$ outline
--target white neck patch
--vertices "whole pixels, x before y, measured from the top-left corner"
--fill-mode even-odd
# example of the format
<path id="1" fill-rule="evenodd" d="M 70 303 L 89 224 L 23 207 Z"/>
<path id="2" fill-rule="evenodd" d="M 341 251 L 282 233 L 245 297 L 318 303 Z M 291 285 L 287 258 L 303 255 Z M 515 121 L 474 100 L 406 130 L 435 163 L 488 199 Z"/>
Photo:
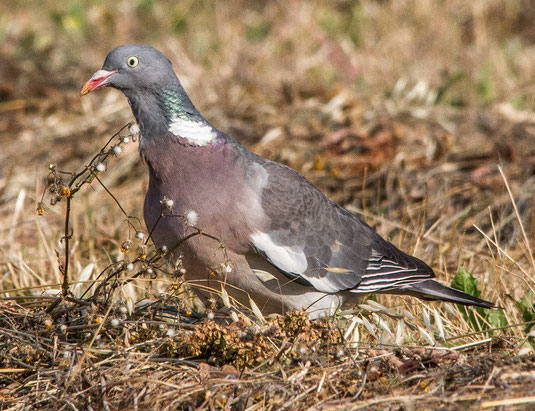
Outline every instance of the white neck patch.
<path id="1" fill-rule="evenodd" d="M 191 143 L 200 146 L 205 146 L 214 140 L 217 135 L 213 128 L 209 125 L 198 121 L 180 118 L 174 114 L 169 125 L 169 131 L 176 136 L 186 139 Z"/>

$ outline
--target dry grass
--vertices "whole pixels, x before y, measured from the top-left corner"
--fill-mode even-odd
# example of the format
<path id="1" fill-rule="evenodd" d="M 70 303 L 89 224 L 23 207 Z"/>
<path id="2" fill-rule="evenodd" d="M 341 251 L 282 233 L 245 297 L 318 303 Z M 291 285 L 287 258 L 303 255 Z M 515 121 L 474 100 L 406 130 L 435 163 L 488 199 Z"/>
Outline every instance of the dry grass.
<path id="1" fill-rule="evenodd" d="M 363 2 L 212 3 L 208 2 L 49 2 L 39 11 L 30 2 L 4 1 L 0 6 L 0 290 L 0 409 L 47 408 L 229 408 L 244 409 L 386 407 L 528 406 L 533 403 L 535 363 L 529 323 L 535 315 L 517 304 L 535 290 L 533 194 L 535 190 L 534 110 L 535 34 L 529 17 L 535 10 L 533 1 Z M 484 297 L 502 306 L 507 327 L 483 333 L 454 306 L 386 295 L 362 306 L 356 316 L 345 313 L 328 322 L 311 323 L 299 314 L 264 320 L 233 311 L 216 312 L 214 319 L 200 308 L 184 287 L 179 267 L 163 264 L 158 252 L 134 234 L 145 231 L 141 212 L 147 177 L 134 143 L 123 144 L 124 153 L 107 159 L 107 170 L 71 196 L 68 248 L 71 299 L 59 301 L 65 264 L 64 226 L 67 195 L 53 207 L 49 203 L 69 181 L 66 172 L 80 171 L 118 129 L 132 119 L 128 106 L 119 92 L 102 92 L 80 101 L 77 90 L 115 44 L 146 41 L 162 49 L 173 61 L 183 83 L 210 121 L 261 154 L 285 163 L 302 172 L 333 199 L 360 214 L 385 237 L 431 264 L 441 281 L 450 283 L 461 266 L 473 274 Z M 47 194 L 43 217 L 34 212 L 48 183 L 49 164 L 55 164 L 56 192 Z M 128 219 L 107 191 L 122 205 Z"/>

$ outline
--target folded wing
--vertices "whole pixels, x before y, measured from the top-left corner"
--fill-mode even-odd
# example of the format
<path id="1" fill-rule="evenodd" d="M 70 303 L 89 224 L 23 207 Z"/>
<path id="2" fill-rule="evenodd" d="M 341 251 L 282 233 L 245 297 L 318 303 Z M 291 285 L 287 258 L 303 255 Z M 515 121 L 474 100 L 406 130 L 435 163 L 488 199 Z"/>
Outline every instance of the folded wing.
<path id="1" fill-rule="evenodd" d="M 269 262 L 292 280 L 309 285 L 320 291 L 330 293 L 346 290 L 356 293 L 384 292 L 433 278 L 434 274 L 431 268 L 419 259 L 408 255 L 380 237 L 374 230 L 355 216 L 331 201 L 318 190 L 315 186 L 295 171 L 283 165 L 265 160 L 261 163 L 269 176 L 262 193 L 262 208 L 269 220 L 268 226 L 252 234 L 251 243 L 256 250 L 266 258 Z"/>

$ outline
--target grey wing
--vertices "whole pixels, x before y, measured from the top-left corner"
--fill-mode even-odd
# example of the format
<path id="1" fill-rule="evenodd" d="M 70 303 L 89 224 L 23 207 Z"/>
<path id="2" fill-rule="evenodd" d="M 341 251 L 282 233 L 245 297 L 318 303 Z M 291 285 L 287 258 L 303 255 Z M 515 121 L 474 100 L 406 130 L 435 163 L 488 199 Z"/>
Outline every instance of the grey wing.
<path id="1" fill-rule="evenodd" d="M 280 164 L 264 160 L 261 165 L 267 172 L 268 178 L 262 190 L 261 205 L 269 221 L 267 227 L 251 235 L 252 246 L 273 265 L 291 279 L 314 287 L 319 291 L 331 293 L 346 290 L 358 293 L 369 293 L 393 290 L 400 287 L 434 277 L 432 269 L 419 259 L 408 255 L 380 237 L 375 231 L 357 217 L 328 199 L 310 182 L 294 170 Z"/>

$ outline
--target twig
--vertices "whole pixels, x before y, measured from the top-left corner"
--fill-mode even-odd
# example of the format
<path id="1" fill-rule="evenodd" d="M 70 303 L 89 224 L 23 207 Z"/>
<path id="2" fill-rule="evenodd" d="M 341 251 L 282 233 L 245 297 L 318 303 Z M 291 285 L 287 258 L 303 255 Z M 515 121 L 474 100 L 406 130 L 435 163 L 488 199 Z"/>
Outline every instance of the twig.
<path id="1" fill-rule="evenodd" d="M 69 232 L 69 228 L 71 207 L 71 195 L 68 195 L 66 201 L 67 201 L 66 208 L 65 220 L 64 231 L 64 241 L 65 239 L 64 248 L 64 256 L 63 273 L 62 294 L 65 298 L 69 293 L 68 271 L 69 267 L 69 253 L 70 255 L 69 240 L 71 236 Z"/>
<path id="2" fill-rule="evenodd" d="M 63 297 L 57 297 L 59 298 L 55 298 L 55 300 L 49 305 L 45 311 L 45 313 L 49 314 L 50 313 L 63 301 Z"/>
<path id="3" fill-rule="evenodd" d="M 127 218 L 127 223 L 136 231 L 136 227 L 130 222 L 130 219 L 135 218 L 137 219 L 137 217 L 133 217 L 127 214 L 127 213 L 122 206 L 118 200 L 107 187 L 98 176 L 97 174 L 94 174 L 94 176 L 97 181 L 114 201 L 121 211 Z"/>
<path id="4" fill-rule="evenodd" d="M 473 336 L 485 333 L 502 330 L 522 326 L 533 324 L 535 324 L 535 321 L 529 321 L 527 322 L 518 323 L 514 324 L 510 324 L 505 326 L 487 329 L 485 330 L 473 332 L 448 338 L 444 341 L 448 342 L 459 339 Z"/>
<path id="5" fill-rule="evenodd" d="M 485 401 L 481 403 L 481 408 L 500 407 L 505 406 L 509 406 L 523 404 L 535 403 L 535 396 L 530 396 L 528 397 L 514 398 L 489 401 Z"/>
<path id="6" fill-rule="evenodd" d="M 121 211 L 125 216 L 129 217 L 128 215 L 120 203 L 117 199 L 106 186 L 100 179 L 97 174 L 93 174 L 95 178 L 104 189 L 107 193 L 115 202 Z"/>

